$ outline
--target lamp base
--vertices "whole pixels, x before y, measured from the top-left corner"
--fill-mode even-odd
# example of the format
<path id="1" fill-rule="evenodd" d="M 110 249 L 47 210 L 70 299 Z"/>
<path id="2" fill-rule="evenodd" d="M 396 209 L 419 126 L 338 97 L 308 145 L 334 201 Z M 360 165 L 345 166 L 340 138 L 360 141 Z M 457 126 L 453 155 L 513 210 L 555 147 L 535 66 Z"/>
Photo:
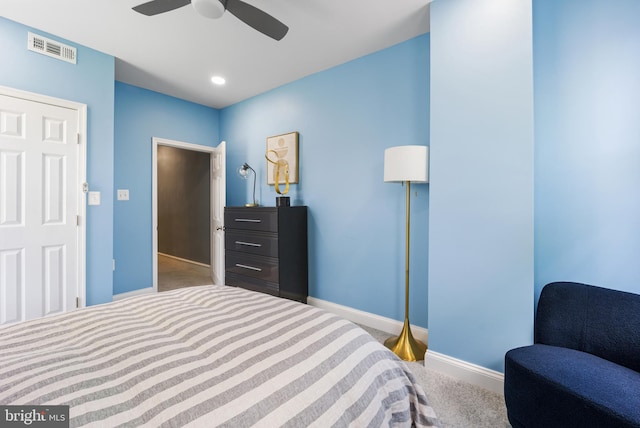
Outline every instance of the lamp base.
<path id="1" fill-rule="evenodd" d="M 420 341 L 414 338 L 411 332 L 408 318 L 405 318 L 403 328 L 399 336 L 397 337 L 391 337 L 384 342 L 385 347 L 389 348 L 393 352 L 400 358 L 405 361 L 417 361 L 424 360 L 424 357 L 427 350 L 427 345 Z"/>
<path id="2" fill-rule="evenodd" d="M 290 197 L 286 196 L 281 196 L 283 197 L 276 197 L 276 206 L 279 207 L 289 207 L 290 205 Z"/>

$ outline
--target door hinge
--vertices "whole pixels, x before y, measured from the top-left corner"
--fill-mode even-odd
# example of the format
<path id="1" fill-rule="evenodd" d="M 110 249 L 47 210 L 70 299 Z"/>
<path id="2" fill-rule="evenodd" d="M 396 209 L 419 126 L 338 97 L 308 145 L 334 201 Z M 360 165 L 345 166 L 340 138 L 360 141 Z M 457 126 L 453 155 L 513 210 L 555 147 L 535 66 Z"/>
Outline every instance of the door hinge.
<path id="1" fill-rule="evenodd" d="M 78 297 L 76 297 L 76 308 L 80 308 L 80 298 Z"/>
<path id="2" fill-rule="evenodd" d="M 89 184 L 87 182 L 83 182 L 85 183 L 82 183 L 82 191 L 85 193 L 87 193 L 89 189 Z"/>
<path id="3" fill-rule="evenodd" d="M 80 224 L 80 216 L 78 215 L 76 215 L 76 226 L 79 226 Z"/>
<path id="4" fill-rule="evenodd" d="M 80 144 L 81 142 L 81 137 L 80 133 L 77 133 L 77 144 Z"/>

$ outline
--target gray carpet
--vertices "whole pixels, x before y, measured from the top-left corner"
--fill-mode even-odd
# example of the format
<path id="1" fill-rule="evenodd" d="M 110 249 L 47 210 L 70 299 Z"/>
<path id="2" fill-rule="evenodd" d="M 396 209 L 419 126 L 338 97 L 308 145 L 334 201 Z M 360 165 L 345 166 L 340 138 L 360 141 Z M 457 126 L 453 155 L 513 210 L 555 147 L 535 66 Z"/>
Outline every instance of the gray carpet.
<path id="1" fill-rule="evenodd" d="M 418 362 L 406 362 L 424 390 L 432 407 L 435 411 L 443 428 L 510 428 L 506 415 L 506 410 L 503 396 L 479 387 L 462 382 L 430 369 L 425 368 L 422 361 Z M 389 336 L 388 334 L 365 326 L 361 326 L 380 342 L 384 342 Z"/>
<path id="2" fill-rule="evenodd" d="M 210 276 L 210 268 L 186 262 L 159 254 L 158 255 L 158 291 L 162 292 L 179 288 L 212 284 L 212 280 Z"/>

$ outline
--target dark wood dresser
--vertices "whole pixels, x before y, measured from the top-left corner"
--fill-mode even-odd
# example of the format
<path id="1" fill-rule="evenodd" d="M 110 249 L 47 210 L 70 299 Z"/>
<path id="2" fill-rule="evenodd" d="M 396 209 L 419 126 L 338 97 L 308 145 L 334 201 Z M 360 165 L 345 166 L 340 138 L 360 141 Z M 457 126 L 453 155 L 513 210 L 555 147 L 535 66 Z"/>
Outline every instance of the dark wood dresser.
<path id="1" fill-rule="evenodd" d="M 226 207 L 224 216 L 225 232 L 225 281 L 227 285 L 241 287 L 299 301 L 306 303 L 308 292 L 307 206 L 290 206 L 288 207 Z"/>

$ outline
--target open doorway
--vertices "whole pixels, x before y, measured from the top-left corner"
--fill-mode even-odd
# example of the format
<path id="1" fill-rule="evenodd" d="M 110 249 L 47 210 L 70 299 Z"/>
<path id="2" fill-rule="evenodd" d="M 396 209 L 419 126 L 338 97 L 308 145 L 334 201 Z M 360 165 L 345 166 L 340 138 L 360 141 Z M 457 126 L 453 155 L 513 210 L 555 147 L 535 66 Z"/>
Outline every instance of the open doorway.
<path id="1" fill-rule="evenodd" d="M 158 292 L 186 287 L 211 284 L 210 267 L 211 254 L 210 213 L 211 200 L 210 195 L 210 157 L 209 153 L 160 144 L 157 149 L 158 229 Z"/>
<path id="2" fill-rule="evenodd" d="M 224 180 L 224 143 L 220 144 L 217 148 L 155 138 L 153 142 L 153 233 L 154 291 L 163 291 L 192 286 L 224 283 L 224 240 L 222 227 L 224 202 L 226 198 Z"/>

